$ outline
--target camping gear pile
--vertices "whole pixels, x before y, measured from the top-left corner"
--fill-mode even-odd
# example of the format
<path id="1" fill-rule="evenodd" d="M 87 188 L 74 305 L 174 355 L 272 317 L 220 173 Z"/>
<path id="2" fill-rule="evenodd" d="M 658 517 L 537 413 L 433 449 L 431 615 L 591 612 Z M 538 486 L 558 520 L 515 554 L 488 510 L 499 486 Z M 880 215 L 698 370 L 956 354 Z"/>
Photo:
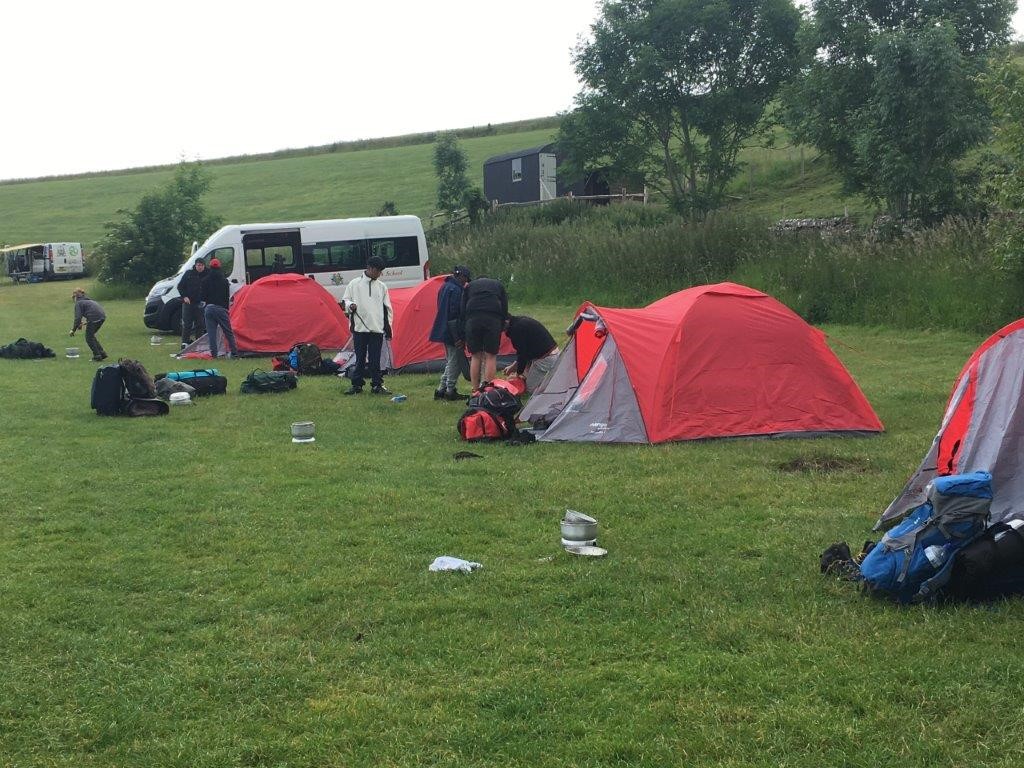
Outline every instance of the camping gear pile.
<path id="1" fill-rule="evenodd" d="M 34 359 L 55 357 L 55 353 L 49 348 L 38 342 L 30 341 L 24 338 L 20 338 L 15 341 L 6 345 L 0 346 L 0 358 L 17 359 Z"/>
<path id="2" fill-rule="evenodd" d="M 1024 319 L 1008 324 L 983 342 L 966 362 L 954 384 L 938 433 L 920 466 L 875 524 L 875 530 L 892 529 L 858 564 L 854 558 L 833 557 L 829 568 L 854 580 L 863 577 L 873 590 L 903 602 L 916 602 L 935 596 L 952 599 L 983 600 L 1024 593 L 1024 473 L 1018 471 L 1024 440 L 1024 410 L 1018 407 L 1024 399 Z M 884 567 L 900 560 L 903 564 L 895 577 Z"/>
<path id="3" fill-rule="evenodd" d="M 137 361 L 122 357 L 117 364 L 98 367 L 94 376 L 91 393 L 91 406 L 98 415 L 113 416 L 120 415 L 135 416 L 153 416 L 166 415 L 169 411 L 168 403 L 157 397 L 155 383 L 144 367 Z"/>
<path id="4" fill-rule="evenodd" d="M 457 429 L 462 440 L 469 442 L 504 440 L 508 439 L 522 441 L 523 437 L 517 427 L 517 416 L 523 407 L 521 396 L 525 391 L 525 381 L 520 378 L 512 380 L 498 380 L 485 384 L 468 399 L 466 411 L 461 415 L 457 423 Z M 532 441 L 533 437 L 529 435 L 527 440 Z"/>

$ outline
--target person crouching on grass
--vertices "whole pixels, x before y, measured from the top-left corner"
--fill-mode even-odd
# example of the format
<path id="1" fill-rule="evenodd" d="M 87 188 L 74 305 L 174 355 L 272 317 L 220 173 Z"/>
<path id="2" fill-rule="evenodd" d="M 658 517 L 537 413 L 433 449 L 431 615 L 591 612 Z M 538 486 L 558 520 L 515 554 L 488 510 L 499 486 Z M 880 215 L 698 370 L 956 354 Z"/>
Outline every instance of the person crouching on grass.
<path id="1" fill-rule="evenodd" d="M 350 389 L 344 392 L 345 395 L 354 395 L 362 392 L 368 367 L 371 380 L 371 393 L 376 394 L 390 394 L 383 384 L 383 373 L 380 368 L 381 352 L 384 339 L 392 339 L 391 320 L 393 313 L 387 286 L 380 278 L 385 264 L 381 257 L 373 256 L 368 259 L 364 273 L 350 282 L 346 287 L 342 301 L 343 310 L 349 316 L 355 354 L 355 365 Z"/>
<path id="2" fill-rule="evenodd" d="M 75 307 L 73 326 L 69 335 L 73 337 L 76 332 L 84 323 L 86 342 L 93 354 L 92 361 L 101 361 L 109 357 L 96 337 L 96 334 L 106 319 L 105 311 L 97 302 L 87 297 L 83 289 L 75 289 L 72 294 Z"/>

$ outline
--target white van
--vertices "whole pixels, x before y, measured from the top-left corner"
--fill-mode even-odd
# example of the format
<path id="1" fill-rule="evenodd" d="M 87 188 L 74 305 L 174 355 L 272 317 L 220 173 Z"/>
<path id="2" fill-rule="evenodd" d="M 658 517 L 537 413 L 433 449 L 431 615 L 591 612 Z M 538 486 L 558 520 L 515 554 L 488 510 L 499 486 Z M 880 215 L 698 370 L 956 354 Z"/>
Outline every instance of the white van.
<path id="1" fill-rule="evenodd" d="M 18 282 L 23 279 L 34 280 L 44 280 L 78 277 L 84 275 L 84 258 L 81 244 L 76 242 L 23 244 L 0 249 L 0 258 L 8 275 Z"/>
<path id="2" fill-rule="evenodd" d="M 151 329 L 180 331 L 181 300 L 176 287 L 186 270 L 191 269 L 197 259 L 209 261 L 216 257 L 231 286 L 232 294 L 244 285 L 270 274 L 287 273 L 304 274 L 320 283 L 340 302 L 347 283 L 362 272 L 369 256 L 379 256 L 386 262 L 382 277 L 393 288 L 415 285 L 429 278 L 429 259 L 421 220 L 414 216 L 390 216 L 284 223 L 229 225 L 218 230 L 200 246 L 194 246 L 192 254 L 173 276 L 156 282 L 145 301 L 144 322 Z"/>

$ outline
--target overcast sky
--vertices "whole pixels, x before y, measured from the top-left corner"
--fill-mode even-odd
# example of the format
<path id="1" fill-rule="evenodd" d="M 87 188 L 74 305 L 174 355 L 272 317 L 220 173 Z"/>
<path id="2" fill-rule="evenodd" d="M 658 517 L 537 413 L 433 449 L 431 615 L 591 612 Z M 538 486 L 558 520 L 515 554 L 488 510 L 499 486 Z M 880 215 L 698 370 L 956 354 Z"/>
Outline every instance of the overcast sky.
<path id="1" fill-rule="evenodd" d="M 550 115 L 568 108 L 578 88 L 569 51 L 595 18 L 596 0 L 323 0 L 249 0 L 93 0 L 7 0 L 0 11 L 3 116 L 0 120 L 0 180 L 169 163 L 425 131 L 504 122 Z M 1014 28 L 1024 31 L 1024 15 L 1018 10 Z"/>

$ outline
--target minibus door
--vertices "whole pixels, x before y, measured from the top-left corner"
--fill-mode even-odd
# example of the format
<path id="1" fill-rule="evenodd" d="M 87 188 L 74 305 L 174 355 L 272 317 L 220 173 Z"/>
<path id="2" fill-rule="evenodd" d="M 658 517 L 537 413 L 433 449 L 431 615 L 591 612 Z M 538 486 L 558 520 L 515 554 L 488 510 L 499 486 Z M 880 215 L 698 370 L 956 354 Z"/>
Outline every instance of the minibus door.
<path id="1" fill-rule="evenodd" d="M 242 241 L 245 257 L 246 281 L 249 285 L 256 280 L 270 274 L 303 273 L 301 246 L 301 236 L 298 230 L 243 233 Z"/>

